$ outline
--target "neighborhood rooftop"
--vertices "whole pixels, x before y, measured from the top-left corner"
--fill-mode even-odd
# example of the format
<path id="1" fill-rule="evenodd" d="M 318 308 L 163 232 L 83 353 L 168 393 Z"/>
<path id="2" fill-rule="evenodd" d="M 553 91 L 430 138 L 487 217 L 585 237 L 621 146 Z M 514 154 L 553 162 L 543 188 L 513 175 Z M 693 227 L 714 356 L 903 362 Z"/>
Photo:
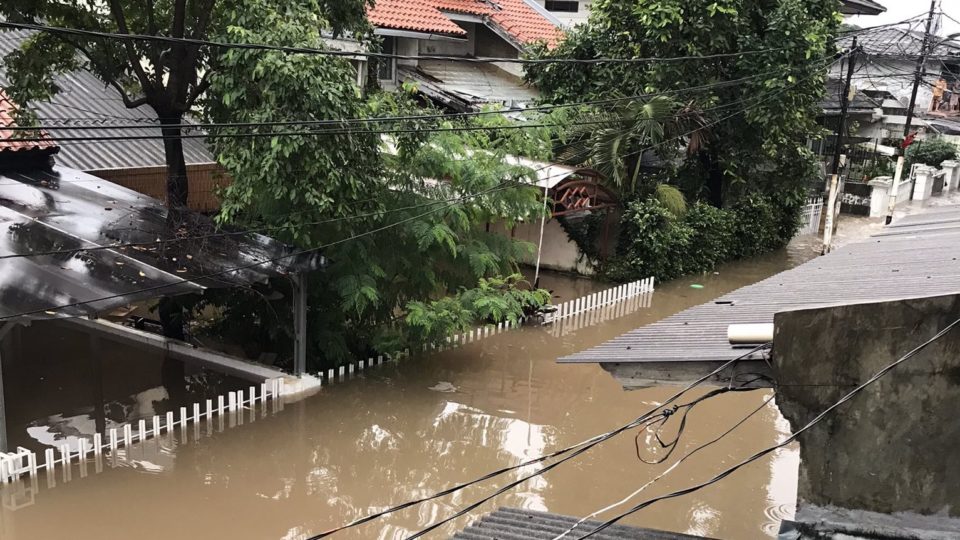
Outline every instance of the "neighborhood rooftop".
<path id="1" fill-rule="evenodd" d="M 60 165 L 86 171 L 94 171 L 166 166 L 166 161 L 162 139 L 137 139 L 137 137 L 160 137 L 161 132 L 155 121 L 157 115 L 151 107 L 145 105 L 132 109 L 126 107 L 119 93 L 106 85 L 92 73 L 83 69 L 55 76 L 55 83 L 61 90 L 49 101 L 37 101 L 28 104 L 36 113 L 44 125 L 90 125 L 98 122 L 107 124 L 114 123 L 130 124 L 143 123 L 144 128 L 124 131 L 128 139 L 107 141 L 61 141 L 57 161 Z M 216 161 L 202 139 L 186 139 L 182 140 L 185 161 L 188 165 L 207 164 Z M 20 47 L 34 32 L 24 30 L 0 30 L 0 57 L 4 57 Z M 89 131 L 75 130 L 57 130 L 58 137 L 90 137 Z M 0 61 L 0 88 L 8 88 L 11 82 Z"/>
<path id="2" fill-rule="evenodd" d="M 506 35 L 518 45 L 525 45 L 541 40 L 555 46 L 561 35 L 559 21 L 551 20 L 551 15 L 530 0 L 378 0 L 373 8 L 368 9 L 368 18 L 376 27 L 436 34 L 466 38 L 467 32 L 454 21 L 481 22 Z"/>
<path id="3" fill-rule="evenodd" d="M 568 363 L 611 363 L 616 364 L 647 363 L 720 362 L 729 360 L 751 350 L 733 347 L 727 339 L 727 327 L 732 324 L 772 323 L 775 314 L 782 311 L 960 293 L 960 275 L 956 272 L 960 249 L 960 206 L 951 206 L 900 219 L 869 239 L 840 248 L 832 253 L 728 294 L 712 302 L 693 307 L 656 323 L 639 328 L 596 347 L 559 359 Z"/>

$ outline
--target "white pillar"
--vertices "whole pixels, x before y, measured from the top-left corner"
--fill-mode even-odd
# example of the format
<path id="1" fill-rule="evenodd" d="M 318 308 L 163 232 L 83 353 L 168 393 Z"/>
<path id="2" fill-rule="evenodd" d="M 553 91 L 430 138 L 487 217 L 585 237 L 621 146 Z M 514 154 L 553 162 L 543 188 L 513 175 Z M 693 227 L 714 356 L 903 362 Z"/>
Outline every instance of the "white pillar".
<path id="1" fill-rule="evenodd" d="M 916 166 L 915 175 L 915 186 L 913 190 L 914 194 L 912 200 L 920 201 L 929 199 L 932 195 L 933 184 L 934 176 L 936 172 L 934 168 L 924 165 Z"/>
<path id="2" fill-rule="evenodd" d="M 882 176 L 869 181 L 868 184 L 871 188 L 871 200 L 869 217 L 874 218 L 883 216 L 887 210 L 889 203 L 890 192 L 893 180 L 890 176 Z"/>
<path id="3" fill-rule="evenodd" d="M 946 194 L 957 187 L 958 175 L 960 172 L 960 162 L 953 160 L 947 160 L 940 165 L 945 172 L 943 194 Z"/>

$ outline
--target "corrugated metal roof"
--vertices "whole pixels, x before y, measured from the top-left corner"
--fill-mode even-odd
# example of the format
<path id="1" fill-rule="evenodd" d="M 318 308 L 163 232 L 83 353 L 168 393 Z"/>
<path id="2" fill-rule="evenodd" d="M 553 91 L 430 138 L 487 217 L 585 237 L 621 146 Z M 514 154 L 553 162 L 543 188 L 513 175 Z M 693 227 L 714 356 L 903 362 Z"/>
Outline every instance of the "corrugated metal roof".
<path id="1" fill-rule="evenodd" d="M 463 531 L 455 534 L 453 538 L 457 540 L 551 540 L 571 527 L 577 522 L 578 518 L 542 512 L 508 508 L 501 508 L 475 522 Z M 694 540 L 703 538 L 676 533 L 619 525 L 613 525 L 593 537 L 599 540 Z M 577 538 L 598 526 L 601 522 L 588 520 L 579 526 L 567 538 Z"/>
<path id="2" fill-rule="evenodd" d="M 656 323 L 639 328 L 594 348 L 563 358 L 559 362 L 639 363 L 661 362 L 726 361 L 748 350 L 735 348 L 727 341 L 727 327 L 731 324 L 771 323 L 775 313 L 789 310 L 960 293 L 960 206 L 952 206 L 902 218 L 867 240 L 840 248 L 832 253 L 728 294 L 712 302 L 691 308 Z"/>
<path id="3" fill-rule="evenodd" d="M 0 179 L 0 317 L 13 317 L 29 312 L 37 312 L 26 318 L 85 316 L 149 298 L 201 291 L 207 288 L 245 286 L 294 271 L 317 268 L 323 260 L 318 254 L 294 256 L 294 249 L 259 234 L 218 235 L 212 220 L 202 215 L 168 210 L 160 201 L 77 170 L 55 166 L 54 170 L 4 171 Z M 174 240 L 159 246 L 104 248 L 116 244 L 149 243 Z M 53 308 L 80 302 L 90 303 L 45 313 Z"/>
<path id="4" fill-rule="evenodd" d="M 51 101 L 25 104 L 37 112 L 43 125 L 54 125 L 68 119 L 83 119 L 86 125 L 97 122 L 132 124 L 143 122 L 145 126 L 142 130 L 125 130 L 122 134 L 133 136 L 161 136 L 160 129 L 142 118 L 156 119 L 157 115 L 151 107 L 145 105 L 134 109 L 126 108 L 119 94 L 88 71 L 80 70 L 56 76 L 55 82 L 61 90 Z M 162 139 L 115 141 L 64 141 L 58 143 L 61 149 L 56 162 L 67 167 L 87 171 L 165 166 L 166 162 Z M 188 165 L 212 163 L 215 159 L 202 139 L 183 139 L 184 158 Z M 18 48 L 33 32 L 23 30 L 0 31 L 0 56 L 5 56 Z M 57 130 L 55 135 L 65 137 L 103 136 L 108 132 L 77 130 Z M 0 87 L 7 87 L 9 83 L 4 65 L 0 60 Z"/>
<path id="5" fill-rule="evenodd" d="M 518 77 L 490 64 L 469 64 L 453 61 L 436 61 L 420 61 L 418 67 L 409 67 L 401 66 L 399 70 L 401 78 L 417 82 L 419 91 L 431 98 L 460 111 L 478 110 L 487 104 L 502 104 L 508 107 L 519 107 L 538 100 L 539 92 L 528 86 Z"/>

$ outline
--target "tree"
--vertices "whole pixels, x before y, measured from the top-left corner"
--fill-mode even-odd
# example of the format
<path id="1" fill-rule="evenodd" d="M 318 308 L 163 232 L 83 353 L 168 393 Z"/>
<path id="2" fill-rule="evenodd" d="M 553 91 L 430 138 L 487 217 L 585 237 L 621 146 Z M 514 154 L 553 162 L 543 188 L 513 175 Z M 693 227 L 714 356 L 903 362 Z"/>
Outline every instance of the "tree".
<path id="1" fill-rule="evenodd" d="M 906 152 L 906 171 L 912 164 L 922 164 L 939 168 L 944 161 L 956 159 L 958 154 L 957 146 L 943 139 L 930 139 L 918 141 L 909 146 Z"/>
<path id="2" fill-rule="evenodd" d="M 783 185 L 798 185 L 816 177 L 816 167 L 805 141 L 820 132 L 815 120 L 824 87 L 826 59 L 833 53 L 828 44 L 840 20 L 837 0 L 597 0 L 593 4 L 589 22 L 568 33 L 565 39 L 554 49 L 541 48 L 533 54 L 542 58 L 559 57 L 592 58 L 602 57 L 643 58 L 726 55 L 730 56 L 667 62 L 590 64 L 542 64 L 529 67 L 526 78 L 543 92 L 547 101 L 558 103 L 610 97 L 615 91 L 629 96 L 670 91 L 706 113 L 711 128 L 700 149 L 682 161 L 678 172 L 687 192 L 698 197 L 702 192 L 716 207 L 747 190 L 776 190 Z"/>
<path id="3" fill-rule="evenodd" d="M 221 96 L 207 96 L 212 77 L 220 72 L 219 51 L 192 44 L 88 37 L 62 33 L 38 32 L 19 49 L 5 58 L 12 87 L 7 89 L 15 101 L 26 107 L 33 101 L 50 99 L 58 90 L 53 81 L 54 75 L 84 66 L 120 94 L 128 109 L 148 105 L 156 112 L 164 139 L 165 158 L 168 171 L 167 200 L 169 207 L 183 207 L 187 203 L 188 185 L 179 126 L 201 99 L 219 100 Z M 102 32 L 219 41 L 228 36 L 235 15 L 243 11 L 246 4 L 240 0 L 6 0 L 0 4 L 0 14 L 9 21 L 34 23 Z M 368 0 L 273 0 L 259 5 L 276 14 L 288 9 L 312 9 L 319 24 L 335 33 L 366 30 L 365 8 Z"/>
<path id="4" fill-rule="evenodd" d="M 495 115 L 465 122 L 445 120 L 438 110 L 416 107 L 411 87 L 398 94 L 363 95 L 356 85 L 355 71 L 347 59 L 313 55 L 289 56 L 276 51 L 224 50 L 215 61 L 220 69 L 210 77 L 210 93 L 222 99 L 205 103 L 204 116 L 212 122 L 253 122 L 304 119 L 335 121 L 332 125 L 260 127 L 260 137 L 215 138 L 214 153 L 235 181 L 225 189 L 219 221 L 243 227 L 268 227 L 272 235 L 306 249 L 320 249 L 329 265 L 309 277 L 309 356 L 313 368 L 331 366 L 356 356 L 395 351 L 438 339 L 466 325 L 510 319 L 548 299 L 510 276 L 517 271 L 517 260 L 533 247 L 494 232 L 494 227 L 507 227 L 520 219 L 537 219 L 542 209 L 539 189 L 522 185 L 532 180 L 532 170 L 505 160 L 509 152 L 544 157 L 551 149 L 550 134 L 541 129 L 495 131 L 508 121 Z M 251 0 L 230 16 L 235 22 L 228 31 L 229 40 L 321 47 L 321 30 L 312 10 L 288 8 L 282 12 L 260 9 L 269 0 Z M 240 339 L 270 344 L 274 351 L 291 350 L 288 300 L 272 301 L 255 294 L 213 299 L 224 316 L 216 330 L 243 334 Z M 376 117 L 414 114 L 428 118 L 398 123 L 375 122 Z M 485 130 L 459 131 L 471 125 Z M 368 119 L 361 123 L 336 120 Z"/>

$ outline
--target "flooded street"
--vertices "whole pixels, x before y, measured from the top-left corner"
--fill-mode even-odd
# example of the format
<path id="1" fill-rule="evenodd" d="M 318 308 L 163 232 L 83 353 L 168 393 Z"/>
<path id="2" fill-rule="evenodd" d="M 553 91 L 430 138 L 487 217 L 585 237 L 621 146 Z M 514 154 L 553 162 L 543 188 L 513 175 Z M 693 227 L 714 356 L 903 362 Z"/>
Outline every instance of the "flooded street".
<path id="1" fill-rule="evenodd" d="M 556 365 L 555 358 L 592 346 L 795 265 L 815 255 L 813 244 L 800 239 L 786 251 L 721 267 L 718 273 L 659 284 L 650 305 L 612 320 L 555 337 L 548 328 L 525 328 L 442 353 L 378 367 L 262 417 L 221 432 L 204 428 L 145 442 L 135 466 L 103 464 L 102 472 L 65 482 L 58 476 L 52 489 L 41 473 L 38 490 L 13 511 L 5 495 L 0 539 L 19 540 L 68 536 L 77 540 L 135 537 L 139 539 L 212 538 L 280 540 L 304 538 L 380 509 L 426 495 L 618 427 L 668 399 L 678 388 L 662 387 L 626 392 L 598 365 Z M 655 438 L 633 429 L 516 488 L 430 536 L 444 539 L 483 513 L 504 505 L 584 516 L 620 500 L 666 470 L 680 456 L 720 435 L 759 407 L 758 412 L 728 436 L 694 456 L 617 511 L 654 496 L 704 480 L 755 451 L 775 443 L 789 428 L 772 403 L 761 408 L 771 390 L 718 395 L 692 410 L 676 452 L 665 464 L 649 465 L 637 458 L 637 444 L 647 460 L 658 457 Z M 653 505 L 623 523 L 721 538 L 742 539 L 771 537 L 795 501 L 798 455 L 793 449 L 757 463 L 702 491 Z M 533 469 L 527 468 L 341 533 L 332 538 L 400 539 L 452 513 Z M 541 282 L 561 302 L 608 287 L 604 283 L 547 274 Z M 53 417 L 66 396 L 52 387 L 41 396 L 48 407 L 17 415 L 22 420 Z M 61 349 L 59 359 L 52 351 L 37 353 L 37 362 L 74 363 L 75 351 Z M 12 424 L 10 438 L 14 445 L 43 442 Z M 104 370 L 150 361 L 133 354 L 104 364 Z M 7 391 L 11 415 L 35 398 Z M 111 395 L 134 395 L 144 389 L 113 389 Z M 85 375 L 88 358 L 79 358 L 74 372 Z M 675 419 L 665 427 L 664 438 L 676 435 Z"/>

